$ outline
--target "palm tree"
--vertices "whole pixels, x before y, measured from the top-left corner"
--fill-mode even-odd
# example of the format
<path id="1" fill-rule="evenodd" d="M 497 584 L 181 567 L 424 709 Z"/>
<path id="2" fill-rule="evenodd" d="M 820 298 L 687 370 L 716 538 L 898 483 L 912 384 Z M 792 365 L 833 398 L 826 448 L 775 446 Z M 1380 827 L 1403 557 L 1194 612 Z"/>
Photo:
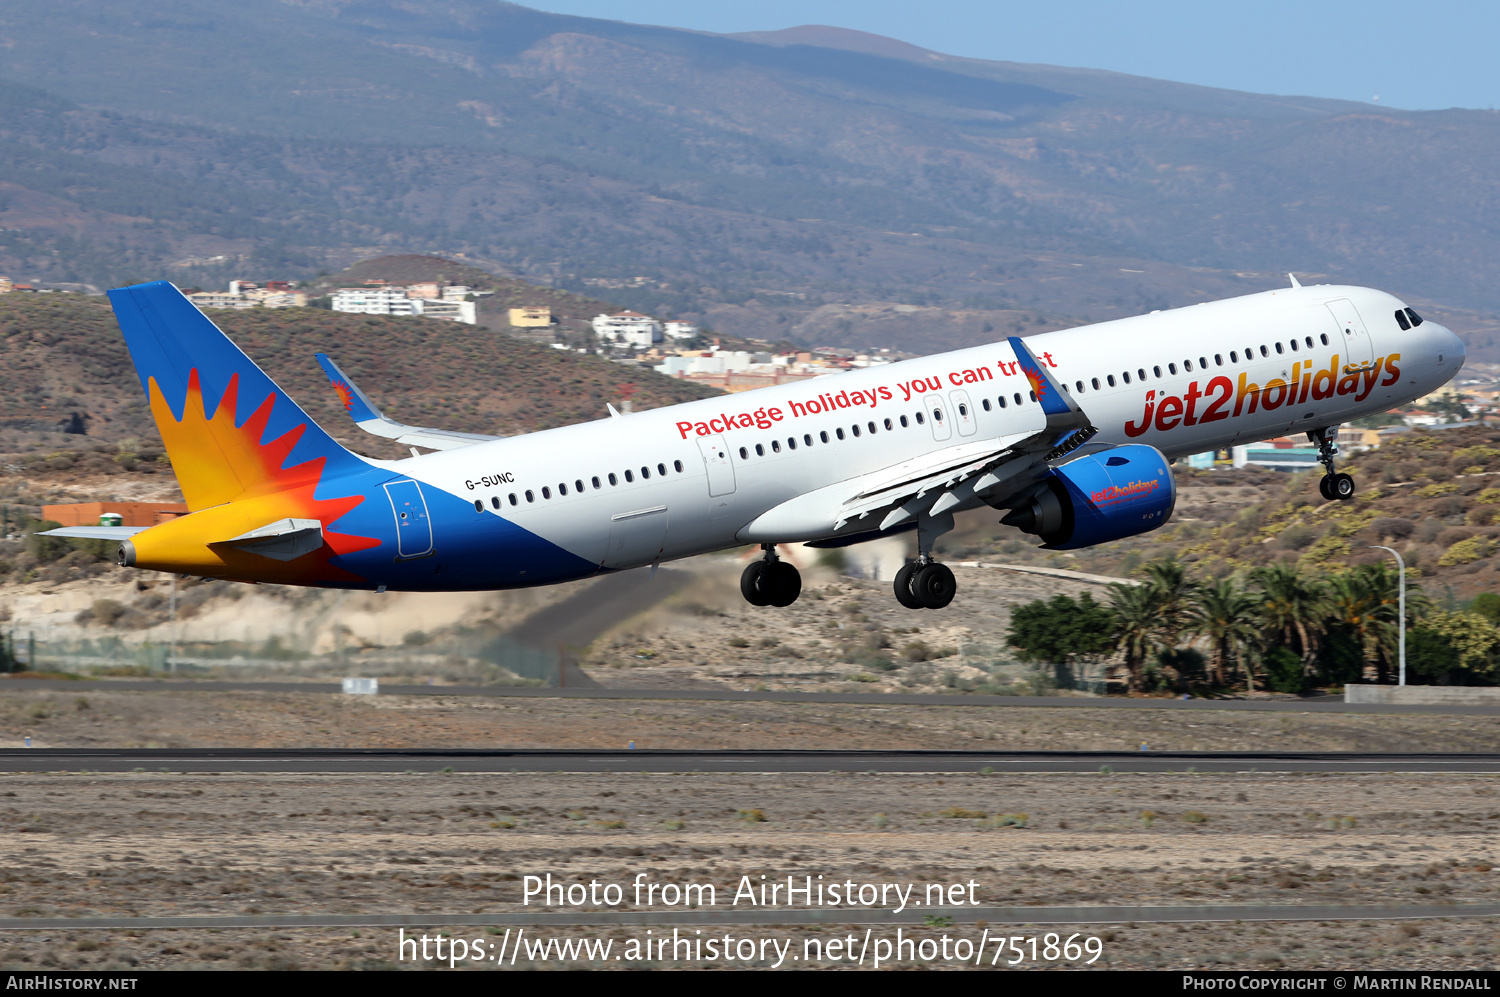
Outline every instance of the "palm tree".
<path id="1" fill-rule="evenodd" d="M 1175 647 L 1179 635 L 1191 628 L 1194 618 L 1194 601 L 1199 585 L 1188 578 L 1185 566 L 1172 556 L 1147 563 L 1144 569 L 1148 586 L 1154 590 L 1157 602 L 1158 630 L 1164 646 Z"/>
<path id="2" fill-rule="evenodd" d="M 1322 631 L 1326 602 L 1326 592 L 1323 584 L 1305 577 L 1296 566 L 1282 562 L 1255 569 L 1250 577 L 1259 591 L 1257 601 L 1262 622 L 1268 635 L 1301 657 L 1305 670 L 1311 667 Z"/>
<path id="3" fill-rule="evenodd" d="M 1160 645 L 1161 628 L 1159 591 L 1151 585 L 1114 584 L 1109 586 L 1111 603 L 1118 621 L 1114 636 L 1124 655 L 1129 676 L 1128 687 L 1131 692 L 1139 692 L 1145 662 Z"/>
<path id="4" fill-rule="evenodd" d="M 1248 658 L 1243 652 L 1247 645 L 1253 644 L 1259 633 L 1255 597 L 1227 581 L 1221 580 L 1198 586 L 1192 595 L 1191 613 L 1187 631 L 1207 639 L 1210 652 L 1210 670 L 1216 686 L 1227 686 L 1226 661 L 1232 657 L 1240 661 L 1244 669 L 1248 690 L 1253 691 L 1253 675 Z"/>

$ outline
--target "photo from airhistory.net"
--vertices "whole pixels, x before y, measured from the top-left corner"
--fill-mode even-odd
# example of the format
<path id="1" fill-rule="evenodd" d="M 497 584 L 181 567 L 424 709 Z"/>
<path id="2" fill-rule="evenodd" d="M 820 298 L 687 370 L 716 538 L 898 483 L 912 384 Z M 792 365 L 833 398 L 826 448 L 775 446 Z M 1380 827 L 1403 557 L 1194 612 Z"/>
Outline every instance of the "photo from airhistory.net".
<path id="1" fill-rule="evenodd" d="M 685 0 L 57 1 L 0 11 L 0 974 L 7 989 L 155 990 L 200 972 L 432 971 L 465 981 L 517 970 L 977 970 L 1103 972 L 1174 990 L 1490 990 L 1500 972 L 1500 420 L 1500 78 L 1489 69 L 1500 13 L 1486 5 L 1098 3 L 690 3 Z"/>

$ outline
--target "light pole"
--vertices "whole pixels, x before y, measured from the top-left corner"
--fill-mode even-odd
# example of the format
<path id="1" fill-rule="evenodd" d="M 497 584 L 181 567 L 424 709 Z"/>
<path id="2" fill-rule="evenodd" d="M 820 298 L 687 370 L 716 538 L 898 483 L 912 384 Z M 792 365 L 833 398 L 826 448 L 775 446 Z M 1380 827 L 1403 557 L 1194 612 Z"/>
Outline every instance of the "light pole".
<path id="1" fill-rule="evenodd" d="M 1405 612 L 1404 561 L 1398 551 L 1392 548 L 1376 545 L 1371 545 L 1371 549 L 1378 549 L 1387 550 L 1395 556 L 1398 563 L 1398 597 L 1399 665 L 1399 685 L 1404 686 L 1406 682 Z"/>

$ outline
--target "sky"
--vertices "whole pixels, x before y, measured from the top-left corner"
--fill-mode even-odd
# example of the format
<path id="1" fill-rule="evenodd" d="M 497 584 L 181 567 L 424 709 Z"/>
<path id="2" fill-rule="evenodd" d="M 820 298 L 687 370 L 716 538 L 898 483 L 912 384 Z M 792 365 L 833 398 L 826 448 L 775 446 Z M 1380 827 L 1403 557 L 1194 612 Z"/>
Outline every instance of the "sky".
<path id="1" fill-rule="evenodd" d="M 757 0 L 753 3 L 727 3 L 722 0 L 521 0 L 522 5 L 553 12 L 722 33 L 826 24 L 884 35 L 944 53 L 986 59 L 1104 69 L 1168 80 L 1253 92 L 1347 99 L 1416 110 L 1456 107 L 1491 109 L 1500 106 L 1500 78 L 1495 49 L 1500 46 L 1500 3 L 1465 0 L 1299 0 L 1244 0 L 1240 2 L 1165 0 L 1028 0 Z"/>

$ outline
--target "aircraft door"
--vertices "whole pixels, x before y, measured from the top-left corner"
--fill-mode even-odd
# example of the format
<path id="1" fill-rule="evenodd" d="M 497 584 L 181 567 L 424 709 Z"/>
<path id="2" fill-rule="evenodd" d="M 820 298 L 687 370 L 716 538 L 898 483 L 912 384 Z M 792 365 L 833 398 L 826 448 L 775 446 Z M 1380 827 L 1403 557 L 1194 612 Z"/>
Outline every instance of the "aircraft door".
<path id="1" fill-rule="evenodd" d="M 950 404 L 949 414 L 960 436 L 973 436 L 977 429 L 977 422 L 970 399 L 967 392 L 963 390 L 955 390 L 948 393 Z"/>
<path id="2" fill-rule="evenodd" d="M 433 541 L 431 524 L 426 503 L 419 484 L 413 479 L 385 483 L 384 488 L 392 507 L 395 518 L 398 553 L 397 560 L 422 557 L 433 553 Z"/>
<path id="3" fill-rule="evenodd" d="M 1373 344 L 1369 333 L 1352 301 L 1348 299 L 1338 299 L 1327 304 L 1338 325 L 1338 337 L 1334 343 L 1342 342 L 1342 348 L 1338 350 L 1344 355 L 1346 364 L 1360 365 L 1372 362 L 1374 358 Z"/>
<path id="4" fill-rule="evenodd" d="M 706 467 L 710 500 L 709 507 L 709 519 L 717 519 L 728 515 L 733 505 L 732 497 L 736 490 L 736 479 L 727 444 L 721 435 L 699 438 L 698 445 Z"/>
<path id="5" fill-rule="evenodd" d="M 622 569 L 653 563 L 662 552 L 668 524 L 668 508 L 665 504 L 612 515 L 609 545 L 601 566 L 610 569 Z"/>
<path id="6" fill-rule="evenodd" d="M 949 408 L 940 395 L 933 395 L 925 399 L 925 414 L 930 424 L 934 438 L 940 441 L 949 439 L 952 434 L 952 420 Z"/>

